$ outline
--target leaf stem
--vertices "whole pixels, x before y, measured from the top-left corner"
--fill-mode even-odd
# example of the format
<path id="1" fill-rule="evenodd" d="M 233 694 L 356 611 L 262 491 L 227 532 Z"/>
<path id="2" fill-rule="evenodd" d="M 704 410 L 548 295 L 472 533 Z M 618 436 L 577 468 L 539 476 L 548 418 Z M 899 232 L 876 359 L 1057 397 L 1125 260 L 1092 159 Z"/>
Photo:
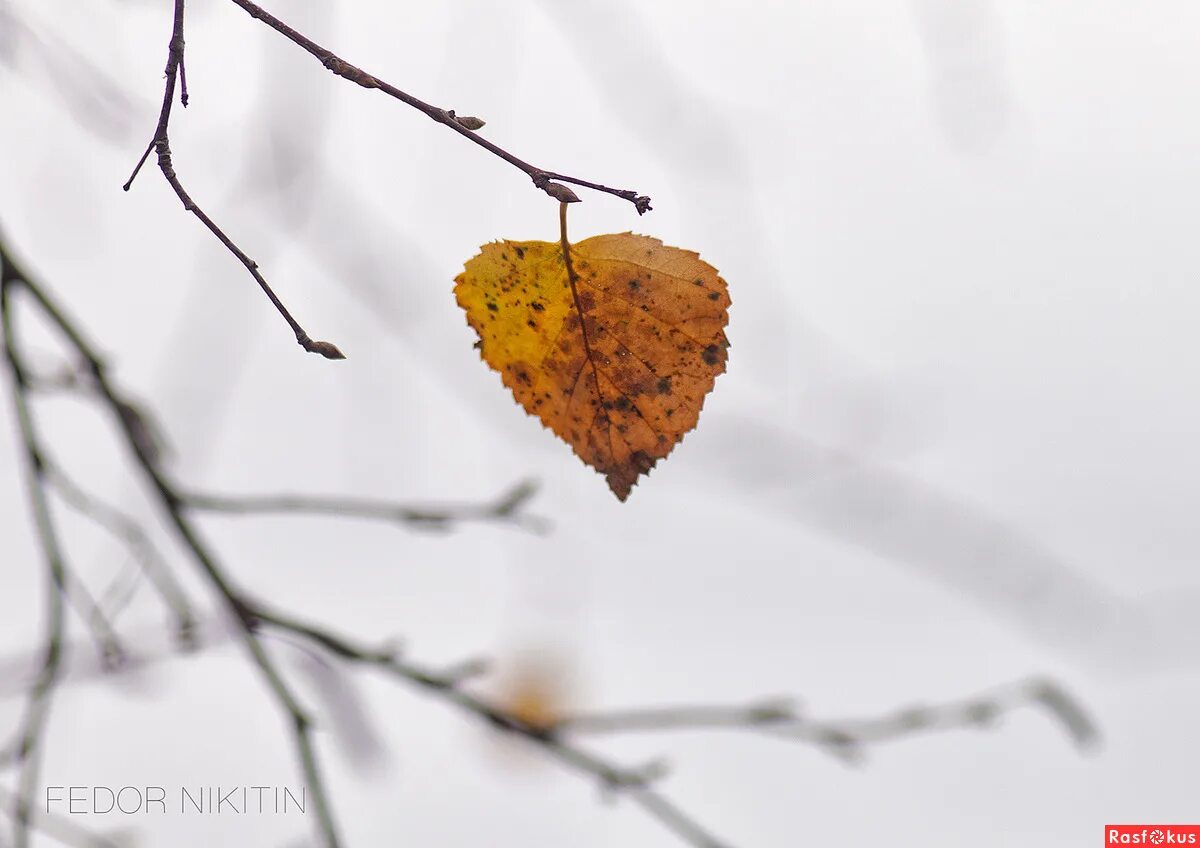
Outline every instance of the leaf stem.
<path id="1" fill-rule="evenodd" d="M 560 204 L 560 212 L 559 216 L 560 226 L 560 239 L 565 265 L 567 270 L 568 276 L 573 295 L 575 295 L 575 273 L 572 264 L 570 253 L 570 248 L 567 231 L 567 218 L 568 202 L 563 200 Z M 578 301 L 576 296 L 576 304 L 578 308 Z"/>

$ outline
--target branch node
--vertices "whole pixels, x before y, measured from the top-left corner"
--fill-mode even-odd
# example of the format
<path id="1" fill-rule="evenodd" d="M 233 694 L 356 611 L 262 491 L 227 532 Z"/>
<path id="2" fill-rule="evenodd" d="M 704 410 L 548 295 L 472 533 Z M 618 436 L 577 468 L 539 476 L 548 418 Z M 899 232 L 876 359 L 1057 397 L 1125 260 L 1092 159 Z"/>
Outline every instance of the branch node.
<path id="1" fill-rule="evenodd" d="M 379 88 L 379 81 L 373 76 L 346 62 L 334 54 L 329 53 L 321 60 L 323 65 L 333 73 L 359 85 L 365 88 Z"/>

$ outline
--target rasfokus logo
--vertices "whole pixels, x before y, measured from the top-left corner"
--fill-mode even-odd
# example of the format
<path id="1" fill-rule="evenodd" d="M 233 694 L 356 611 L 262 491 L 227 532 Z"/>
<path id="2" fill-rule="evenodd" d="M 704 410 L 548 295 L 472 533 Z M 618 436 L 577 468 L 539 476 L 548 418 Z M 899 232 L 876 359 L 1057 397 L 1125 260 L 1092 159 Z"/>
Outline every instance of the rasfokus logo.
<path id="1" fill-rule="evenodd" d="M 1187 825 L 1142 824 L 1134 825 L 1105 825 L 1105 845 L 1200 845 L 1200 825 L 1195 824 Z"/>

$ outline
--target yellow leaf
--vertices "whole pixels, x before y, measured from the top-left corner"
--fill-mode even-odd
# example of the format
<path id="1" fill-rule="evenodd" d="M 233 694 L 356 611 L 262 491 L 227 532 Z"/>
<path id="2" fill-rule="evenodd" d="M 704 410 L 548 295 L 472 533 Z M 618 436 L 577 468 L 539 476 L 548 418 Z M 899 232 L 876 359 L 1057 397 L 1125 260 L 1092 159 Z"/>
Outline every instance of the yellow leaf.
<path id="1" fill-rule="evenodd" d="M 498 372 L 520 404 L 572 447 L 578 457 L 606 476 L 610 489 L 624 502 L 634 485 L 695 426 L 706 395 L 725 366 L 728 344 L 724 334 L 730 301 L 725 281 L 694 252 L 663 245 L 658 239 L 629 233 L 602 235 L 567 245 L 564 203 L 560 243 L 502 241 L 484 245 L 456 279 L 455 295 L 479 338 L 481 357 Z"/>
<path id="2" fill-rule="evenodd" d="M 498 700 L 511 716 L 527 726 L 537 729 L 551 729 L 567 712 L 570 669 L 563 668 L 561 663 L 546 657 L 522 658 L 514 668 L 510 669 Z"/>

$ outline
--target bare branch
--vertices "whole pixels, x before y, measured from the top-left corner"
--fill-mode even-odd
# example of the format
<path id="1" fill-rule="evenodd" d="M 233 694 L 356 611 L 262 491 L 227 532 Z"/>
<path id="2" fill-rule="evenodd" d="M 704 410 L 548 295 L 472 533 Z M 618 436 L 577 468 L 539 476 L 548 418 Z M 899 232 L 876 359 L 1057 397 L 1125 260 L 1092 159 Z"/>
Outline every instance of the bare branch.
<path id="1" fill-rule="evenodd" d="M 92 640 L 66 634 L 62 648 L 63 664 L 56 684 L 56 691 L 73 685 L 88 684 L 103 679 L 113 682 L 145 675 L 156 666 L 174 663 L 180 659 L 181 647 L 171 633 L 165 633 L 160 626 L 131 625 L 123 630 L 128 650 L 125 660 L 115 673 L 90 651 L 84 650 Z M 41 662 L 40 645 L 31 650 L 0 653 L 0 700 L 24 695 Z M 196 650 L 221 648 L 237 640 L 235 624 L 228 617 L 216 610 L 215 614 L 203 614 L 198 617 L 196 627 Z M 4 756 L 0 755 L 0 767 L 6 762 Z M 15 748 L 7 759 L 15 758 Z"/>
<path id="2" fill-rule="evenodd" d="M 102 358 L 43 289 L 5 253 L 4 258 L 3 293 L 5 346 L 10 367 L 14 374 L 16 402 L 22 421 L 26 420 L 22 370 L 11 331 L 11 320 L 7 296 L 10 290 L 19 286 L 30 294 L 45 315 L 60 330 L 86 364 L 99 393 L 107 405 L 137 464 L 149 483 L 168 522 L 212 588 L 217 592 L 239 627 L 238 636 L 280 707 L 287 716 L 306 782 L 312 792 L 319 832 L 327 848 L 337 848 L 341 844 L 330 806 L 324 778 L 316 760 L 310 720 L 259 639 L 246 612 L 248 606 L 200 535 L 185 515 L 180 496 L 160 465 L 158 454 L 149 450 L 129 416 L 121 411 L 129 405 L 108 377 Z M 26 732 L 25 738 L 36 740 L 44 721 L 46 699 L 61 662 L 61 602 L 56 591 L 52 621 L 53 629 L 44 671 L 34 689 L 32 700 L 35 733 Z M 36 504 L 45 503 L 42 455 L 31 426 L 24 429 L 31 469 L 31 501 Z M 62 560 L 50 528 L 41 532 L 57 586 L 64 586 Z M 25 768 L 21 797 L 27 799 L 36 779 L 35 770 Z M 28 832 L 28 804 L 20 809 L 19 832 Z M 48 508 L 37 510 L 39 526 L 50 527 Z M 18 848 L 27 848 L 27 842 L 18 841 Z"/>
<path id="3" fill-rule="evenodd" d="M 296 44 L 314 57 L 331 72 L 365 88 L 378 90 L 416 109 L 519 169 L 530 177 L 535 186 L 557 200 L 564 200 L 560 193 L 562 186 L 555 186 L 553 181 L 565 182 L 610 194 L 631 202 L 641 215 L 650 210 L 651 199 L 631 190 L 617 189 L 540 168 L 522 160 L 478 134 L 475 130 L 483 126 L 479 118 L 456 117 L 454 110 L 446 110 L 427 103 L 409 94 L 353 65 L 311 40 L 249 0 L 231 0 L 252 17 L 259 20 Z"/>
<path id="4" fill-rule="evenodd" d="M 537 484 L 532 481 L 522 481 L 491 503 L 450 505 L 441 507 L 419 506 L 371 498 L 284 494 L 276 495 L 234 496 L 194 493 L 186 493 L 181 496 L 184 505 L 194 510 L 245 516 L 272 514 L 322 515 L 394 522 L 422 529 L 445 530 L 458 523 L 467 521 L 509 523 L 536 532 L 544 532 L 548 524 L 543 519 L 523 513 L 522 508 L 537 492 Z"/>
<path id="5" fill-rule="evenodd" d="M 686 842 L 698 848 L 727 848 L 725 844 L 710 833 L 651 785 L 662 769 L 633 770 L 620 767 L 567 741 L 553 729 L 529 723 L 502 706 L 459 688 L 462 678 L 461 664 L 445 671 L 425 667 L 404 659 L 389 647 L 377 648 L 361 644 L 316 625 L 259 606 L 247 609 L 247 613 L 263 625 L 304 637 L 338 658 L 377 669 L 435 695 L 486 722 L 491 726 L 535 745 L 563 766 L 594 778 L 604 790 L 627 795 L 652 816 Z"/>
<path id="6" fill-rule="evenodd" d="M 328 359 L 341 359 L 346 358 L 335 345 L 326 341 L 314 341 L 287 309 L 258 269 L 257 264 L 228 237 L 204 211 L 199 208 L 184 188 L 174 169 L 169 140 L 169 122 L 177 81 L 181 76 L 184 58 L 184 14 L 185 0 L 174 0 L 174 15 L 172 35 L 169 44 L 164 96 L 158 122 L 152 139 L 123 188 L 127 192 L 152 151 L 156 151 L 158 164 L 166 180 L 187 210 L 195 215 L 204 225 L 245 267 L 293 331 L 297 341 L 306 351 L 317 353 Z M 182 104 L 187 106 L 187 92 L 185 84 L 182 88 Z"/>
<path id="7" fill-rule="evenodd" d="M 32 801 L 40 772 L 42 741 L 48 721 L 54 687 L 61 669 L 65 627 L 62 595 L 66 584 L 65 561 L 47 494 L 42 450 L 27 396 L 27 374 L 15 339 L 11 295 L 19 281 L 18 273 L 0 243 L 0 322 L 3 331 L 5 359 L 11 380 L 11 397 L 18 421 L 23 445 L 26 488 L 47 573 L 46 599 L 47 614 L 42 666 L 31 688 L 12 754 L 21 766 L 14 806 L 15 839 L 17 848 L 29 848 Z"/>
<path id="8" fill-rule="evenodd" d="M 908 707 L 878 718 L 843 720 L 815 720 L 799 715 L 788 702 L 768 701 L 739 707 L 703 706 L 626 710 L 567 716 L 554 726 L 557 731 L 570 734 L 606 734 L 651 731 L 733 729 L 759 732 L 813 744 L 846 760 L 859 759 L 864 746 L 924 732 L 988 727 L 1006 713 L 1033 706 L 1045 708 L 1059 721 L 1076 746 L 1083 750 L 1098 742 L 1099 732 L 1080 704 L 1055 682 L 1038 678 L 998 687 L 978 696 L 937 705 Z"/>

